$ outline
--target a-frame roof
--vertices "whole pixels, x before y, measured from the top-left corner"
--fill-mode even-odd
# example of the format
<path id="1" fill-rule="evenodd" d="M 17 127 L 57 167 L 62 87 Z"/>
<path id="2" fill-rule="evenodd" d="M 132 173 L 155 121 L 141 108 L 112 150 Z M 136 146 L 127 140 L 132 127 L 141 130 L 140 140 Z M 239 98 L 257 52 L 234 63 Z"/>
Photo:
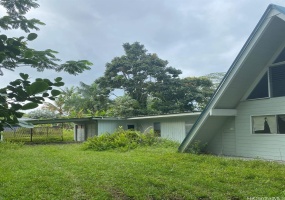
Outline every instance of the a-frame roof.
<path id="1" fill-rule="evenodd" d="M 257 79 L 263 75 L 268 66 L 283 48 L 285 44 L 285 8 L 274 4 L 270 4 L 263 15 L 239 53 L 229 69 L 221 83 L 206 107 L 196 122 L 179 147 L 179 151 L 184 152 L 194 141 L 198 140 L 204 143 L 208 142 L 215 132 L 224 124 L 228 117 L 227 114 L 234 115 L 234 110 L 243 99 L 249 87 L 252 87 Z M 215 110 L 221 110 L 225 113 L 217 116 L 213 114 Z"/>

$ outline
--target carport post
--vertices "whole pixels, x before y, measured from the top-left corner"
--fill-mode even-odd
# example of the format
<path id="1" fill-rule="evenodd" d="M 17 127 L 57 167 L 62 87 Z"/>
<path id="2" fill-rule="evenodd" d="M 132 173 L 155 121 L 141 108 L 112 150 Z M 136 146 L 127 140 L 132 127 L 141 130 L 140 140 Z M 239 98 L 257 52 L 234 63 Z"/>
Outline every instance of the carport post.
<path id="1" fill-rule="evenodd" d="M 30 141 L 32 142 L 33 129 L 32 127 L 30 130 L 30 133 L 31 137 Z"/>

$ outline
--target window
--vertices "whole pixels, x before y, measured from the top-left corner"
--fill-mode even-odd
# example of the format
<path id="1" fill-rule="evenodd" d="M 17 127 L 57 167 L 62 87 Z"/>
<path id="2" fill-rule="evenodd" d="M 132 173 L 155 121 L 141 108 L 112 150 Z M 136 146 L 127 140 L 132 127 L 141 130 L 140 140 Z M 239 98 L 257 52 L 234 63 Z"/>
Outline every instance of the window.
<path id="1" fill-rule="evenodd" d="M 135 126 L 133 125 L 127 125 L 127 129 L 135 130 L 133 129 L 135 129 Z"/>
<path id="2" fill-rule="evenodd" d="M 160 122 L 154 122 L 153 126 L 154 132 L 156 136 L 161 137 L 161 127 Z"/>
<path id="3" fill-rule="evenodd" d="M 285 134 L 285 115 L 265 115 L 263 116 L 253 116 L 252 119 L 252 133 L 255 134 Z"/>
<path id="4" fill-rule="evenodd" d="M 285 47 L 272 64 L 256 86 L 247 98 L 248 99 L 254 99 L 270 97 L 278 97 L 285 96 L 285 86 L 284 88 L 285 82 Z"/>
<path id="5" fill-rule="evenodd" d="M 285 61 L 285 48 L 284 48 L 279 55 L 275 60 L 273 63 L 275 63 L 273 64 L 281 62 Z"/>
<path id="6" fill-rule="evenodd" d="M 270 67 L 270 85 L 271 95 L 272 97 L 276 97 L 285 96 L 285 86 L 284 88 L 285 82 L 285 65 L 282 65 L 278 66 Z"/>
<path id="7" fill-rule="evenodd" d="M 278 129 L 278 133 L 283 134 L 285 134 L 285 115 L 277 115 L 277 119 Z"/>
<path id="8" fill-rule="evenodd" d="M 266 72 L 265 74 L 256 86 L 248 97 L 248 99 L 253 99 L 269 97 L 268 86 L 268 73 Z"/>

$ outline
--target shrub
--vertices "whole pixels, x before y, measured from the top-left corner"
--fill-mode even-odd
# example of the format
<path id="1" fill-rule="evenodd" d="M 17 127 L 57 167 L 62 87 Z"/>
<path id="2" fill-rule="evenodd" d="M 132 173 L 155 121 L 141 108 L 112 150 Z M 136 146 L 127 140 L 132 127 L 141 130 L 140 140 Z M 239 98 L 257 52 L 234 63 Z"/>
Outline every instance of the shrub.
<path id="1" fill-rule="evenodd" d="M 202 143 L 198 140 L 197 140 L 195 141 L 194 142 L 194 143 L 190 145 L 190 146 L 187 150 L 186 152 L 194 154 L 202 154 L 206 153 L 205 150 L 205 149 L 207 145 L 208 144 L 200 144 Z"/>
<path id="2" fill-rule="evenodd" d="M 161 146 L 165 145 L 166 146 L 170 146 L 177 145 L 177 143 L 163 139 L 161 139 L 155 136 L 153 131 L 144 134 L 138 131 L 132 130 L 125 130 L 121 128 L 123 127 L 119 127 L 113 134 L 106 133 L 102 135 L 93 137 L 94 138 L 89 138 L 83 145 L 83 149 L 88 150 L 88 149 L 97 151 L 101 151 L 113 149 L 118 149 L 123 151 L 127 151 L 133 149 L 134 149 L 140 146 L 150 146 L 157 145 Z"/>

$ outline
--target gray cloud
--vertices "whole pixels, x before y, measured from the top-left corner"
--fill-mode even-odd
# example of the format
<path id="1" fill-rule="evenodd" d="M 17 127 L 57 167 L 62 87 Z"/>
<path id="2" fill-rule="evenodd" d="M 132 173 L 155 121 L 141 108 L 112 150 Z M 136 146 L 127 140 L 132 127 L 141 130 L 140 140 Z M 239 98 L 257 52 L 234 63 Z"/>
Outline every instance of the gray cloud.
<path id="1" fill-rule="evenodd" d="M 113 57 L 123 55 L 122 44 L 126 42 L 131 43 L 137 41 L 142 43 L 152 53 L 157 53 L 159 57 L 169 61 L 169 65 L 182 70 L 184 76 L 199 76 L 214 72 L 223 72 L 227 70 L 266 9 L 271 2 L 282 6 L 283 0 L 264 1 L 254 0 L 250 1 L 246 0 L 235 1 L 221 0 L 182 0 L 178 1 L 162 0 L 145 1 L 141 0 L 86 0 L 82 1 L 76 0 L 39 0 L 40 8 L 30 12 L 29 17 L 37 18 L 47 24 L 38 32 L 39 38 L 29 45 L 37 49 L 53 49 L 59 51 L 58 57 L 64 61 L 69 60 L 87 59 L 94 63 L 93 69 L 77 76 L 71 76 L 64 73 L 58 73 L 49 70 L 39 73 L 32 69 L 26 68 L 19 69 L 14 72 L 4 71 L 5 75 L 1 78 L 0 86 L 4 86 L 11 80 L 15 79 L 20 71 L 28 72 L 33 77 L 45 77 L 52 78 L 56 76 L 62 76 L 67 86 L 78 85 L 80 81 L 91 83 L 97 78 L 103 75 L 106 63 L 111 61 Z M 20 32 L 11 32 L 16 35 Z"/>

